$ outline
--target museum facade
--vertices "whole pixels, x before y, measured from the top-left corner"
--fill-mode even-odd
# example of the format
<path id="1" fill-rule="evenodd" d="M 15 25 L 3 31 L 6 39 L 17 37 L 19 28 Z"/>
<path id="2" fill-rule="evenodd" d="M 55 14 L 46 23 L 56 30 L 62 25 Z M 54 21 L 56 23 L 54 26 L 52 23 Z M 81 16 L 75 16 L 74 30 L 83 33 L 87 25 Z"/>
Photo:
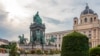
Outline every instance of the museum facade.
<path id="1" fill-rule="evenodd" d="M 100 44 L 100 21 L 98 17 L 98 14 L 96 13 L 91 9 L 90 9 L 88 5 L 86 5 L 85 9 L 82 11 L 79 18 L 78 17 L 74 17 L 73 22 L 73 30 L 60 31 L 56 32 L 46 33 L 46 34 L 45 38 L 48 39 L 52 36 L 55 36 L 57 38 L 55 44 L 55 48 L 60 49 L 61 49 L 63 36 L 67 35 L 67 34 L 72 32 L 74 30 L 86 35 L 89 39 L 89 45 L 90 47 L 94 47 Z"/>

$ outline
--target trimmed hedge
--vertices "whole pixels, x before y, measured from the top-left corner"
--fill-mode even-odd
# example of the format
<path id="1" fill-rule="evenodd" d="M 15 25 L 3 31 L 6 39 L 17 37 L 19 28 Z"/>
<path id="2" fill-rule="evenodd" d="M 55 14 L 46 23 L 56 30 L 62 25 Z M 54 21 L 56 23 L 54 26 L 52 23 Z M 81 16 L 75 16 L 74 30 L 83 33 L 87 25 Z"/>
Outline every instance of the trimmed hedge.
<path id="1" fill-rule="evenodd" d="M 99 47 L 100 47 L 100 45 L 96 46 Z"/>
<path id="2" fill-rule="evenodd" d="M 94 47 L 93 49 L 92 47 L 89 51 L 89 56 L 100 56 L 100 47 Z"/>
<path id="3" fill-rule="evenodd" d="M 84 35 L 75 31 L 63 37 L 62 47 L 61 56 L 89 56 L 89 45 L 88 38 Z"/>

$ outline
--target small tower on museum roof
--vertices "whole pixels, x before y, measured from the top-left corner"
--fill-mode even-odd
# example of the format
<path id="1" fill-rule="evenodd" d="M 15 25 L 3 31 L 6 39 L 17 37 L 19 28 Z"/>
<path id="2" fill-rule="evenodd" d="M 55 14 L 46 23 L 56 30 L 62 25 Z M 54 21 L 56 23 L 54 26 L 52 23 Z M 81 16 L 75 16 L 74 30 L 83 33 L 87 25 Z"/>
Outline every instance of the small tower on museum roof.
<path id="1" fill-rule="evenodd" d="M 91 9 L 89 7 L 87 3 L 86 2 L 86 6 L 85 9 L 81 12 L 80 19 L 80 24 L 87 24 L 95 22 L 98 18 L 98 17 L 97 13 L 96 13 Z"/>
<path id="2" fill-rule="evenodd" d="M 86 3 L 85 11 L 84 9 L 81 13 L 81 15 L 90 14 L 95 14 L 93 10 L 89 8 L 88 3 Z"/>
<path id="3" fill-rule="evenodd" d="M 88 3 L 86 3 L 86 9 L 89 9 Z"/>
<path id="4" fill-rule="evenodd" d="M 93 11 L 92 9 L 89 8 L 88 4 L 86 4 L 85 9 L 82 11 L 79 19 L 77 17 L 74 18 L 74 20 L 73 20 L 74 23 L 73 24 L 74 24 L 74 27 L 73 28 L 74 30 L 77 30 L 79 25 L 79 29 L 83 27 L 80 27 L 80 24 L 81 26 L 90 25 L 90 24 L 99 23 L 98 15 L 97 15 L 98 14 Z M 87 27 L 87 26 L 86 26 Z M 89 27 L 90 27 L 90 26 Z M 84 28 L 84 27 L 83 28 Z"/>

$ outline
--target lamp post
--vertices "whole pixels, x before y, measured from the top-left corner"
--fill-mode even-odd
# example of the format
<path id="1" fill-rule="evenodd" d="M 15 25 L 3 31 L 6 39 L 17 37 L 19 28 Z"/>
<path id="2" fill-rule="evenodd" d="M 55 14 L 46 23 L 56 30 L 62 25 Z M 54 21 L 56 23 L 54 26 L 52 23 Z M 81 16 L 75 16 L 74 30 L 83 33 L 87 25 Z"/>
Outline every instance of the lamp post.
<path id="1" fill-rule="evenodd" d="M 27 52 L 29 51 L 25 50 L 25 56 L 27 56 Z"/>
<path id="2" fill-rule="evenodd" d="M 20 56 L 20 51 L 17 51 L 17 55 Z"/>

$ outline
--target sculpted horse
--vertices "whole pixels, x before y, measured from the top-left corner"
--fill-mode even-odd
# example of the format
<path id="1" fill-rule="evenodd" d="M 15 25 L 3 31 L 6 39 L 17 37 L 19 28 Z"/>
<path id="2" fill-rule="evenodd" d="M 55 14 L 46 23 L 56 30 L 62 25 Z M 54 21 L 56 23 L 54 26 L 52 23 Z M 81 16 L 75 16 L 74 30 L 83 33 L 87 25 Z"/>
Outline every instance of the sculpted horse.
<path id="1" fill-rule="evenodd" d="M 23 33 L 21 37 L 21 35 L 17 36 L 19 37 L 19 43 L 21 44 L 25 44 L 27 40 L 27 38 L 24 38 L 24 34 Z"/>
<path id="2" fill-rule="evenodd" d="M 52 36 L 51 37 L 50 39 L 47 39 L 49 45 L 53 45 L 51 44 L 55 42 L 57 38 Z"/>

